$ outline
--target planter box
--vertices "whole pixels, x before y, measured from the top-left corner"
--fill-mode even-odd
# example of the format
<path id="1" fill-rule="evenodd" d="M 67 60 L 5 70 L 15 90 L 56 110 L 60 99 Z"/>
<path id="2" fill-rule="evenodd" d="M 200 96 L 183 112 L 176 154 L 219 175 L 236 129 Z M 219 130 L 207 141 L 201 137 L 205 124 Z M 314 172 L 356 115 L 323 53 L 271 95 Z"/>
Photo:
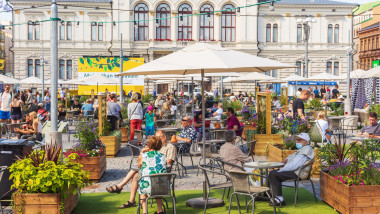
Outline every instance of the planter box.
<path id="1" fill-rule="evenodd" d="M 37 214 L 35 213 L 42 214 L 60 214 L 60 194 L 43 193 L 25 194 L 17 195 L 15 192 L 14 197 L 14 204 L 13 210 L 15 214 Z M 79 194 L 73 195 L 70 193 L 69 197 L 65 199 L 64 204 L 64 214 L 71 214 L 78 202 Z"/>
<path id="2" fill-rule="evenodd" d="M 94 182 L 98 182 L 104 173 L 106 169 L 106 155 L 101 155 L 103 156 L 93 157 L 84 157 L 75 159 L 75 162 L 79 163 L 83 165 L 83 167 L 82 169 L 90 172 L 90 174 L 89 179 Z"/>
<path id="3" fill-rule="evenodd" d="M 121 139 L 122 143 L 128 142 L 129 138 L 129 129 L 125 127 L 120 127 L 121 135 Z"/>
<path id="4" fill-rule="evenodd" d="M 102 143 L 106 145 L 106 156 L 109 157 L 115 157 L 118 152 L 119 152 L 121 145 L 121 144 L 117 136 L 100 136 L 99 138 L 102 142 Z"/>
<path id="5" fill-rule="evenodd" d="M 246 131 L 249 130 L 256 130 L 257 128 L 250 125 L 245 125 L 243 130 L 242 134 L 241 138 L 242 136 L 242 139 L 246 140 L 247 136 L 246 135 Z"/>
<path id="6" fill-rule="evenodd" d="M 290 155 L 291 155 L 297 150 L 282 150 L 275 146 L 271 144 L 268 144 L 268 157 L 269 161 L 280 162 L 284 159 Z M 315 157 L 316 158 L 312 166 L 312 170 L 311 175 L 312 178 L 317 178 L 319 177 L 320 167 L 320 159 L 316 156 L 318 149 L 314 149 Z"/>
<path id="7" fill-rule="evenodd" d="M 334 178 L 325 172 L 320 172 L 320 196 L 322 200 L 328 204 L 341 213 L 346 214 L 361 214 L 376 213 L 380 213 L 380 185 L 370 186 L 349 186 L 345 184 L 338 183 Z"/>
<path id="8" fill-rule="evenodd" d="M 266 155 L 266 150 L 268 142 L 269 143 L 275 143 L 282 144 L 282 139 L 280 134 L 269 134 L 271 135 L 265 134 L 256 134 L 252 136 L 254 140 L 257 140 L 257 142 L 255 146 L 255 155 L 257 155 L 261 156 Z"/>

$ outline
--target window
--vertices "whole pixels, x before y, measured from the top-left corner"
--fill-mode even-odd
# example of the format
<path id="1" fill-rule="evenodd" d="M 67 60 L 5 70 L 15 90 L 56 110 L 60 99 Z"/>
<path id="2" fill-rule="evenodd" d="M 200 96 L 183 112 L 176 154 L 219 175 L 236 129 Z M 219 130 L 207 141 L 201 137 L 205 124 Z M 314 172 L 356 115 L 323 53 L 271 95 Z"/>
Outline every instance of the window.
<path id="1" fill-rule="evenodd" d="M 297 43 L 301 43 L 302 41 L 302 26 L 303 25 L 299 24 L 297 26 Z"/>
<path id="2" fill-rule="evenodd" d="M 98 41 L 103 41 L 103 24 L 104 23 L 100 22 L 98 24 Z"/>
<path id="3" fill-rule="evenodd" d="M 40 61 L 41 60 L 37 59 L 35 61 L 35 77 L 41 78 L 40 77 L 40 70 L 41 66 Z"/>
<path id="4" fill-rule="evenodd" d="M 158 25 L 156 25 L 156 39 L 159 40 L 166 40 L 170 39 L 170 8 L 167 4 L 163 3 L 159 5 L 158 5 L 156 13 L 156 24 L 158 20 Z"/>
<path id="5" fill-rule="evenodd" d="M 192 9 L 190 5 L 188 4 L 183 4 L 179 7 L 178 12 L 178 16 L 181 17 L 179 22 L 178 23 L 178 40 L 191 40 L 192 38 L 192 16 L 190 16 L 188 15 L 192 14 Z"/>
<path id="6" fill-rule="evenodd" d="M 334 62 L 334 75 L 339 75 L 339 62 Z"/>
<path id="7" fill-rule="evenodd" d="M 233 5 L 229 4 L 228 4 L 223 7 L 223 9 L 221 18 L 222 23 L 221 27 L 222 33 L 221 38 L 222 42 L 233 42 L 235 41 L 236 23 L 236 12 Z"/>
<path id="8" fill-rule="evenodd" d="M 379 38 L 376 38 L 376 49 L 380 48 L 379 47 Z"/>
<path id="9" fill-rule="evenodd" d="M 148 13 L 148 8 L 145 4 L 141 3 L 140 3 L 136 5 L 134 12 L 134 16 L 135 24 L 134 22 L 135 27 L 134 34 L 134 40 L 137 41 L 147 41 L 148 39 L 148 29 L 149 25 L 148 18 L 149 20 Z"/>
<path id="10" fill-rule="evenodd" d="M 363 41 L 360 41 L 360 51 L 361 51 L 365 50 L 363 48 Z"/>
<path id="11" fill-rule="evenodd" d="M 40 36 L 40 24 L 37 20 L 34 24 L 34 31 L 35 29 L 34 34 L 34 38 L 35 40 L 39 40 Z"/>
<path id="12" fill-rule="evenodd" d="M 365 41 L 364 39 L 364 49 L 362 50 L 366 51 L 367 49 L 366 39 Z"/>
<path id="13" fill-rule="evenodd" d="M 273 70 L 265 72 L 265 75 L 275 77 L 273 78 L 277 78 L 277 70 Z"/>
<path id="14" fill-rule="evenodd" d="M 63 60 L 59 60 L 59 79 L 64 79 L 65 77 L 65 61 Z"/>
<path id="15" fill-rule="evenodd" d="M 28 40 L 39 40 L 40 36 L 40 25 L 38 21 L 34 22 L 32 21 L 28 21 Z"/>
<path id="16" fill-rule="evenodd" d="M 97 35 L 96 37 L 97 31 L 97 24 L 96 22 L 92 22 L 91 25 L 91 39 L 92 41 L 96 41 L 96 39 Z"/>
<path id="17" fill-rule="evenodd" d="M 201 6 L 200 13 L 203 15 L 200 15 L 200 40 L 207 41 L 213 41 L 214 39 L 214 20 L 213 7 L 209 4 L 205 4 Z"/>
<path id="18" fill-rule="evenodd" d="M 279 25 L 275 24 L 273 26 L 273 42 L 277 42 L 278 40 L 278 26 Z"/>
<path id="19" fill-rule="evenodd" d="M 67 30 L 66 33 L 67 34 L 66 37 L 67 40 L 72 40 L 72 23 L 71 22 L 67 22 L 66 27 Z"/>
<path id="20" fill-rule="evenodd" d="M 30 77 L 34 76 L 33 65 L 33 60 L 32 59 L 28 59 L 28 75 L 26 76 Z"/>
<path id="21" fill-rule="evenodd" d="M 67 70 L 66 77 L 68 79 L 72 79 L 72 60 L 67 60 L 66 63 L 66 70 L 67 68 L 66 72 Z"/>
<path id="22" fill-rule="evenodd" d="M 339 26 L 340 25 L 336 24 L 334 30 L 334 43 L 339 43 Z"/>
<path id="23" fill-rule="evenodd" d="M 60 28 L 60 40 L 65 40 L 65 24 L 63 23 L 61 23 Z"/>
<path id="24" fill-rule="evenodd" d="M 327 62 L 326 73 L 330 73 L 331 75 L 332 71 L 332 62 L 330 61 Z"/>
<path id="25" fill-rule="evenodd" d="M 28 40 L 33 40 L 33 23 L 34 22 L 30 21 L 28 23 Z"/>
<path id="26" fill-rule="evenodd" d="M 302 62 L 298 61 L 296 63 L 297 68 L 296 69 L 296 75 L 302 76 L 301 75 L 301 71 L 302 73 L 301 68 Z"/>
<path id="27" fill-rule="evenodd" d="M 333 26 L 334 25 L 330 24 L 328 26 L 328 43 L 332 43 L 333 39 Z"/>
<path id="28" fill-rule="evenodd" d="M 271 24 L 267 24 L 266 27 L 266 42 L 271 42 Z"/>

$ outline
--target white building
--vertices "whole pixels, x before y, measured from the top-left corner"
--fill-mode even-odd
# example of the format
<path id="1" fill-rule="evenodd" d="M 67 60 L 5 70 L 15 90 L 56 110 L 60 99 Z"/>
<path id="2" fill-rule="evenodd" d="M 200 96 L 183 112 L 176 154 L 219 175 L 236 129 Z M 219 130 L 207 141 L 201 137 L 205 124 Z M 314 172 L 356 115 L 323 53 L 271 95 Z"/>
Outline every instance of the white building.
<path id="1" fill-rule="evenodd" d="M 300 64 L 304 63 L 305 47 L 302 38 L 302 29 L 297 28 L 297 18 L 312 17 L 317 21 L 311 24 L 311 37 L 309 41 L 309 75 L 327 71 L 340 75 L 346 72 L 346 54 L 349 43 L 349 32 L 352 32 L 351 11 L 355 5 L 327 0 L 298 0 L 283 0 L 276 3 L 273 11 L 268 4 L 245 7 L 243 6 L 258 4 L 257 0 L 241 0 L 223 1 L 219 0 L 201 1 L 161 1 L 83 0 L 79 1 L 69 0 L 58 0 L 59 12 L 59 18 L 63 21 L 59 25 L 59 64 L 60 70 L 59 77 L 63 79 L 76 78 L 78 71 L 78 58 L 85 56 L 119 56 L 120 34 L 123 34 L 123 50 L 125 56 L 144 57 L 146 62 L 179 49 L 183 47 L 200 41 L 215 44 L 220 44 L 225 47 L 282 61 L 291 64 Z M 39 76 L 41 72 L 42 45 L 44 46 L 45 58 L 48 62 L 45 66 L 45 76 L 49 79 L 50 69 L 50 0 L 11 0 L 15 10 L 14 15 L 14 23 L 26 23 L 14 27 L 15 78 L 23 78 L 30 76 Z M 289 69 L 271 73 L 271 75 L 281 78 L 296 73 L 303 74 L 302 69 Z M 248 86 L 254 88 L 249 84 L 240 84 L 233 87 L 237 91 Z M 230 10 L 237 7 L 243 7 L 235 10 Z"/>

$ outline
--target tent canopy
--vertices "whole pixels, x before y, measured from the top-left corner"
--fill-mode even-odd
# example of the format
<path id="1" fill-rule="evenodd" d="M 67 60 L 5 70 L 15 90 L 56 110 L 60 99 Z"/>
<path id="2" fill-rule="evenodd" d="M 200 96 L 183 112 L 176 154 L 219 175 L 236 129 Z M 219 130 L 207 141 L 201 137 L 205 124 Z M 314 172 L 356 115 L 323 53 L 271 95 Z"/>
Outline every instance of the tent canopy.
<path id="1" fill-rule="evenodd" d="M 29 77 L 25 79 L 23 79 L 20 81 L 22 85 L 23 84 L 38 85 L 42 85 L 42 80 L 40 78 L 34 77 Z"/>
<path id="2" fill-rule="evenodd" d="M 303 81 L 307 79 L 303 77 L 298 75 L 293 75 L 288 77 L 282 80 L 286 81 Z"/>
<path id="3" fill-rule="evenodd" d="M 226 80 L 224 80 L 222 81 L 226 83 L 231 82 L 237 82 L 254 81 L 259 81 L 263 80 L 267 81 L 276 80 L 276 79 L 270 76 L 266 75 L 262 73 L 254 72 L 248 74 Z"/>
<path id="4" fill-rule="evenodd" d="M 5 84 L 19 84 L 20 82 L 21 81 L 7 76 L 3 75 L 0 74 L 0 82 L 3 82 Z"/>
<path id="5" fill-rule="evenodd" d="M 345 79 L 344 77 L 338 76 L 328 73 L 322 73 L 315 75 L 308 78 L 307 80 L 324 81 L 337 81 Z"/>

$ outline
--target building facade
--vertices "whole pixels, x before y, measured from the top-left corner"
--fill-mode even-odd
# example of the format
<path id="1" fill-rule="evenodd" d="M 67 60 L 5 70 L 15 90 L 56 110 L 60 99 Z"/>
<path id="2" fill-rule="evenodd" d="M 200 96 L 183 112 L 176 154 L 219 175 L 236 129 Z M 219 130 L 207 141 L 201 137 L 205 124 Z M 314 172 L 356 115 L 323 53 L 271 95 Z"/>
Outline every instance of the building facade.
<path id="1" fill-rule="evenodd" d="M 59 27 L 59 78 L 64 79 L 76 78 L 78 74 L 78 58 L 85 56 L 118 56 L 120 51 L 120 34 L 123 38 L 123 51 L 125 56 L 138 57 L 144 57 L 147 62 L 197 42 L 205 42 L 288 63 L 299 65 L 298 69 L 285 69 L 271 72 L 267 74 L 279 78 L 295 74 L 304 75 L 305 44 L 303 38 L 303 29 L 298 26 L 297 19 L 310 17 L 316 19 L 316 23 L 311 23 L 311 28 L 309 44 L 309 76 L 322 72 L 328 72 L 342 76 L 346 71 L 346 55 L 352 26 L 351 11 L 355 5 L 325 0 L 316 0 L 312 3 L 308 0 L 283 0 L 274 4 L 274 11 L 269 4 L 256 5 L 263 0 L 243 0 L 224 1 L 220 0 L 202 1 L 144 1 L 100 0 L 58 1 L 60 22 Z M 42 57 L 48 62 L 44 64 L 45 71 L 45 79 L 50 77 L 50 22 L 45 20 L 50 20 L 50 1 L 46 0 L 29 1 L 25 0 L 10 0 L 14 7 L 14 23 L 27 23 L 14 27 L 15 78 L 22 78 L 33 76 L 41 77 Z M 245 91 L 254 89 L 253 84 L 235 84 L 232 89 Z M 213 77 L 213 81 L 220 80 Z M 41 56 L 44 48 L 44 57 Z M 244 5 L 254 5 L 248 7 Z"/>

